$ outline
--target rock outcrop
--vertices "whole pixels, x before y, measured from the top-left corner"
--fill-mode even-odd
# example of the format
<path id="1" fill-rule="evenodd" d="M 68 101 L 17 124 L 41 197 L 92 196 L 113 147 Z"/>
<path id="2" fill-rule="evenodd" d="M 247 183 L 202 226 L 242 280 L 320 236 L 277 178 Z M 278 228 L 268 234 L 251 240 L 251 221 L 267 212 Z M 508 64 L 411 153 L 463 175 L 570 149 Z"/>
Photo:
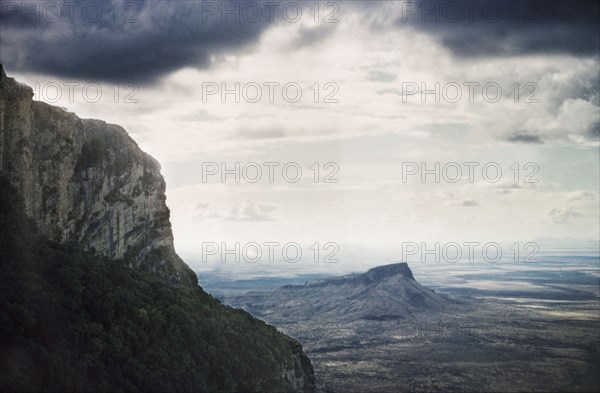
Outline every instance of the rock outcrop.
<path id="1" fill-rule="evenodd" d="M 289 339 L 288 341 L 292 350 L 292 366 L 284 370 L 284 378 L 292 389 L 296 392 L 310 393 L 316 391 L 316 381 L 313 368 L 309 357 L 303 352 L 302 345 L 295 340 Z"/>
<path id="2" fill-rule="evenodd" d="M 198 285 L 196 276 L 175 252 L 168 208 L 165 202 L 165 185 L 158 162 L 139 148 L 122 127 L 91 119 L 82 119 L 60 108 L 32 100 L 33 89 L 10 78 L 1 70 L 0 81 L 0 175 L 6 177 L 19 191 L 24 199 L 27 214 L 36 221 L 41 231 L 52 240 L 62 243 L 75 242 L 101 255 L 123 260 L 133 267 L 158 274 L 173 285 L 190 287 Z"/>
<path id="3" fill-rule="evenodd" d="M 33 219 L 44 237 L 58 243 L 74 243 L 93 253 L 122 261 L 131 267 L 157 275 L 173 286 L 198 290 L 197 296 L 209 296 L 198 288 L 196 275 L 175 252 L 165 193 L 165 182 L 160 173 L 160 163 L 139 148 L 122 127 L 91 119 L 82 119 L 60 108 L 33 100 L 32 88 L 7 77 L 0 64 L 0 178 L 7 180 L 23 199 L 26 215 Z M 315 375 L 309 359 L 298 342 L 286 336 L 278 336 L 283 339 L 283 351 L 286 359 L 274 373 L 287 385 L 285 391 L 305 393 L 315 392 Z M 213 317 L 223 321 L 233 317 L 234 310 L 220 304 Z"/>

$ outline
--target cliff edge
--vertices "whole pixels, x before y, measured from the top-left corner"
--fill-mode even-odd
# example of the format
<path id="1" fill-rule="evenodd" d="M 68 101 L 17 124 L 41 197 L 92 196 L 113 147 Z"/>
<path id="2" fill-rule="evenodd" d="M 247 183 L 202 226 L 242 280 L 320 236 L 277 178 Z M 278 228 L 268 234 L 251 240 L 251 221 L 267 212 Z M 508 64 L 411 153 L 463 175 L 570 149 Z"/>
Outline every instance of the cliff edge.
<path id="1" fill-rule="evenodd" d="M 122 127 L 98 120 L 82 119 L 60 108 L 34 101 L 32 88 L 7 77 L 0 64 L 0 237 L 1 248 L 0 344 L 7 353 L 0 361 L 3 371 L 0 383 L 2 391 L 110 391 L 114 388 L 138 391 L 277 391 L 310 393 L 315 391 L 314 371 L 300 344 L 244 311 L 224 306 L 198 286 L 196 275 L 175 252 L 163 177 L 158 162 L 139 148 Z"/>
<path id="2" fill-rule="evenodd" d="M 157 274 L 174 286 L 197 287 L 197 277 L 175 252 L 170 221 L 170 212 L 165 202 L 165 182 L 160 173 L 160 165 L 154 158 L 142 151 L 122 127 L 98 120 L 82 119 L 60 108 L 32 100 L 33 92 L 31 88 L 8 77 L 0 65 L 0 175 L 8 179 L 24 198 L 26 213 L 35 220 L 42 233 L 51 240 L 61 243 L 74 242 L 99 255 L 123 260 L 132 267 Z"/>

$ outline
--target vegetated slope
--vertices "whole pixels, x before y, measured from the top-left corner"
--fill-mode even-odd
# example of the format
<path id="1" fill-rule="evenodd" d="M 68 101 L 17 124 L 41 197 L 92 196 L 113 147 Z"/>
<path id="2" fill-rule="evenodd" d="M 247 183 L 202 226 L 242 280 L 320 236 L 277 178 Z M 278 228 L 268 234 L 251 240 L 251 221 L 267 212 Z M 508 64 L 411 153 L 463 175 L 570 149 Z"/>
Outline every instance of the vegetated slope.
<path id="1" fill-rule="evenodd" d="M 2 179 L 0 229 L 0 304 L 0 338 L 2 347 L 0 390 L 91 391 L 179 390 L 208 391 L 314 391 L 314 371 L 300 344 L 244 312 L 225 307 L 198 287 L 197 277 L 175 252 L 163 180 L 158 162 L 140 149 L 123 128 L 97 120 L 84 120 L 60 108 L 34 101 L 32 89 L 6 76 L 0 64 L 0 175 Z"/>
<path id="2" fill-rule="evenodd" d="M 175 391 L 254 392 L 314 391 L 314 379 L 310 363 L 299 344 L 243 311 L 224 306 L 198 287 L 194 289 L 174 287 L 155 275 L 126 267 L 123 263 L 86 252 L 77 244 L 63 245 L 48 241 L 38 232 L 33 221 L 24 214 L 19 195 L 6 179 L 0 178 L 0 301 L 1 391 Z"/>

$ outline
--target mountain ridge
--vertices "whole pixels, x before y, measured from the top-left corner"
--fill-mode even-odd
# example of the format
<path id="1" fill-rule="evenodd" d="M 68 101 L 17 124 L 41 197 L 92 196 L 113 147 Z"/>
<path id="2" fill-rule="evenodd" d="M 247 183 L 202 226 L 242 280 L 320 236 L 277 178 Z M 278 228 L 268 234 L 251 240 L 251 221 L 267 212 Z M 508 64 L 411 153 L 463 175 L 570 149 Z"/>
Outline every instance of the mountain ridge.
<path id="1" fill-rule="evenodd" d="M 158 161 L 143 151 L 122 127 L 94 119 L 82 119 L 60 108 L 33 100 L 32 88 L 6 76 L 0 63 L 0 225 L 0 285 L 0 346 L 7 351 L 1 358 L 0 391 L 116 391 L 278 391 L 310 393 L 315 391 L 314 370 L 300 343 L 244 312 L 225 306 L 208 294 L 198 285 L 197 276 L 176 253 L 165 192 L 166 186 Z"/>
<path id="2" fill-rule="evenodd" d="M 99 255 L 123 260 L 132 267 L 156 274 L 176 286 L 192 288 L 198 285 L 196 275 L 175 252 L 169 209 L 166 204 L 166 185 L 157 160 L 143 151 L 121 126 L 94 119 L 83 119 L 58 107 L 33 100 L 33 89 L 7 76 L 0 64 L 0 173 L 23 195 L 26 213 L 35 220 L 40 230 L 51 240 L 61 243 L 74 242 Z"/>

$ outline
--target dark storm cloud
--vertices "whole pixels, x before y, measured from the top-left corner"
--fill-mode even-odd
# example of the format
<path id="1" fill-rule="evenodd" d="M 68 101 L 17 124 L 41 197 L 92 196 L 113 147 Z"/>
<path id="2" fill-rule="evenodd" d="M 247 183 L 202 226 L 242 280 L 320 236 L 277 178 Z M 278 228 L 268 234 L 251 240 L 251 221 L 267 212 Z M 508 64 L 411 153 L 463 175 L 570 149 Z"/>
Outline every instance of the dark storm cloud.
<path id="1" fill-rule="evenodd" d="M 282 9 L 293 3 L 303 6 L 303 19 L 314 17 L 313 2 L 276 1 L 277 5 L 267 5 L 269 1 L 177 1 L 155 0 L 150 1 L 58 0 L 3 0 L 0 4 L 0 60 L 9 71 L 36 72 L 68 78 L 121 82 L 148 82 L 185 66 L 208 67 L 212 56 L 247 48 L 258 41 L 263 31 L 276 23 L 287 23 L 282 18 Z M 597 1 L 522 1 L 466 0 L 444 1 L 415 0 L 396 4 L 395 13 L 389 13 L 389 1 L 334 1 L 333 9 L 322 9 L 326 3 L 318 3 L 321 7 L 320 19 L 332 15 L 344 23 L 348 14 L 357 13 L 364 16 L 360 21 L 376 29 L 392 22 L 397 26 L 408 26 L 433 35 L 458 56 L 499 56 L 535 53 L 570 53 L 576 55 L 593 55 L 598 53 L 599 39 L 598 23 L 599 7 Z M 334 33 L 336 25 L 319 24 L 314 27 L 301 29 L 292 50 L 322 42 Z M 257 9 L 261 16 L 253 19 Z"/>
<path id="2" fill-rule="evenodd" d="M 579 56 L 597 55 L 599 50 L 599 2 L 584 0 L 563 1 L 557 0 L 527 1 L 504 0 L 500 1 L 486 0 L 479 1 L 465 0 L 442 1 L 419 0 L 406 2 L 400 7 L 398 16 L 394 19 L 397 26 L 409 26 L 433 35 L 456 55 L 469 57 L 480 56 L 500 56 L 542 53 L 566 53 Z"/>
<path id="3" fill-rule="evenodd" d="M 275 9 L 262 7 L 260 17 L 256 18 L 256 9 L 247 9 L 245 2 L 225 1 L 131 1 L 113 2 L 89 1 L 3 1 L 0 10 L 2 40 L 0 50 L 0 61 L 11 71 L 37 72 L 56 76 L 115 82 L 148 82 L 164 74 L 186 66 L 207 67 L 210 62 L 210 56 L 245 47 L 257 41 L 262 31 L 277 21 Z M 224 6 L 230 11 L 223 21 Z"/>

